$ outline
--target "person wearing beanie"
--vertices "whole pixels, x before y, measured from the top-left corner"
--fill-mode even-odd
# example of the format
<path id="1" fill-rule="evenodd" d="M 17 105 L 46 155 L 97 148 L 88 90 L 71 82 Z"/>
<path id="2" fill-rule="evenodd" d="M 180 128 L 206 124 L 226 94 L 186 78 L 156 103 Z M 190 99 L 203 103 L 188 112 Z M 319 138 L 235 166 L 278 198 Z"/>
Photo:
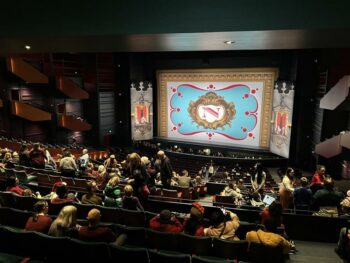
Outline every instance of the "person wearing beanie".
<path id="1" fill-rule="evenodd" d="M 183 225 L 184 233 L 191 235 L 198 236 L 204 236 L 204 229 L 203 222 L 202 222 L 205 209 L 204 208 L 200 203 L 196 202 L 195 201 L 192 205 L 190 212 L 189 218 L 185 220 Z"/>
<path id="2" fill-rule="evenodd" d="M 88 226 L 84 226 L 80 227 L 79 232 L 79 239 L 83 241 L 90 242 L 102 242 L 113 243 L 116 245 L 122 245 L 125 243 L 126 239 L 126 235 L 124 234 L 118 235 L 120 236 L 115 235 L 111 229 L 107 227 L 99 226 L 99 224 L 101 220 L 101 214 L 99 210 L 95 208 L 94 208 L 89 211 L 89 212 L 87 216 L 88 224 Z"/>
<path id="3" fill-rule="evenodd" d="M 163 232 L 176 233 L 182 232 L 182 225 L 176 217 L 169 210 L 165 209 L 166 210 L 162 210 L 160 214 L 154 217 L 150 220 L 150 227 L 151 229 Z"/>

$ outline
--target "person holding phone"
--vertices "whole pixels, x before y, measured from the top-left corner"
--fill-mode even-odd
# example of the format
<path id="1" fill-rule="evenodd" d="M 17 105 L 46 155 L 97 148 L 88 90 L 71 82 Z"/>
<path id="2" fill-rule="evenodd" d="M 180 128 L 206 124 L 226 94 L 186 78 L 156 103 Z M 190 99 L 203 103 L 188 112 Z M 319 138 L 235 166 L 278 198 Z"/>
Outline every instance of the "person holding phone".
<path id="1" fill-rule="evenodd" d="M 211 224 L 212 225 L 208 228 L 204 228 L 204 233 L 206 236 L 217 237 L 221 239 L 228 240 L 239 240 L 239 239 L 236 235 L 236 231 L 240 225 L 240 222 L 238 216 L 234 213 L 223 208 L 223 207 L 221 208 L 216 210 L 212 213 L 210 218 Z"/>

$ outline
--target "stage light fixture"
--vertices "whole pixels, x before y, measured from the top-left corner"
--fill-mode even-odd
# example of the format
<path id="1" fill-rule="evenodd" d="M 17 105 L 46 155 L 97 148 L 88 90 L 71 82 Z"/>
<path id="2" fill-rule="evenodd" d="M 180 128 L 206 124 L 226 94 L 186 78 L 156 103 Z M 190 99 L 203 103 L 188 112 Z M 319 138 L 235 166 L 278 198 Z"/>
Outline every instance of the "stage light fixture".
<path id="1" fill-rule="evenodd" d="M 223 42 L 227 45 L 231 45 L 235 43 L 235 41 L 225 41 Z"/>
<path id="2" fill-rule="evenodd" d="M 27 45 L 25 45 L 25 49 L 28 50 L 32 49 L 31 48 L 31 46 Z"/>

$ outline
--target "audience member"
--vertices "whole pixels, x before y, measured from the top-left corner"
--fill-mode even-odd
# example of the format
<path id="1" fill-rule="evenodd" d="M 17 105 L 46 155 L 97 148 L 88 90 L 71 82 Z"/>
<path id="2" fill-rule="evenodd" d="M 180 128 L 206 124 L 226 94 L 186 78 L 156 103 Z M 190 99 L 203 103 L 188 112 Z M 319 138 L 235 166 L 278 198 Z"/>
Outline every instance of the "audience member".
<path id="1" fill-rule="evenodd" d="M 159 170 L 163 188 L 168 189 L 170 188 L 170 184 L 173 170 L 171 165 L 170 160 L 165 154 L 164 151 L 158 151 L 157 156 L 157 157 L 160 161 L 160 170 Z"/>
<path id="2" fill-rule="evenodd" d="M 222 209 L 216 209 L 211 215 L 210 219 L 211 225 L 209 228 L 204 228 L 204 232 L 206 236 L 216 237 L 221 239 L 230 240 L 239 240 L 239 239 L 236 235 L 236 231 L 239 227 L 240 223 L 239 219 L 237 215 L 229 211 Z"/>
<path id="3" fill-rule="evenodd" d="M 124 195 L 122 199 L 122 208 L 130 210 L 135 210 L 144 211 L 143 207 L 139 201 L 139 200 L 137 197 L 133 196 L 133 187 L 130 185 L 126 185 L 124 188 Z"/>
<path id="4" fill-rule="evenodd" d="M 90 158 L 88 152 L 88 150 L 87 149 L 83 149 L 82 154 L 79 158 L 79 166 L 80 170 L 85 171 L 85 169 L 87 168 L 89 161 L 90 163 Z"/>
<path id="5" fill-rule="evenodd" d="M 311 189 L 313 194 L 314 194 L 319 190 L 323 188 L 323 184 L 324 180 L 326 177 L 326 170 L 325 166 L 321 165 L 320 164 L 317 168 L 317 169 L 312 178 L 312 180 L 310 186 Z"/>
<path id="6" fill-rule="evenodd" d="M 19 164 L 19 155 L 15 150 L 12 154 L 12 158 L 11 162 L 15 164 Z"/>
<path id="7" fill-rule="evenodd" d="M 107 185 L 104 190 L 105 197 L 104 202 L 104 206 L 109 207 L 121 207 L 122 200 L 121 197 L 121 191 L 119 187 L 119 184 L 120 180 L 118 176 L 114 176 L 108 181 Z"/>
<path id="8" fill-rule="evenodd" d="M 49 169 L 56 170 L 57 168 L 56 162 L 55 161 L 52 157 L 49 151 L 47 150 L 49 149 L 45 149 L 44 151 L 46 156 L 45 163 L 45 169 Z"/>
<path id="9" fill-rule="evenodd" d="M 159 231 L 164 232 L 178 233 L 182 231 L 182 225 L 176 217 L 168 210 L 162 210 L 160 214 L 154 217 L 150 220 L 150 227 L 151 229 Z"/>
<path id="10" fill-rule="evenodd" d="M 293 201 L 293 194 L 294 190 L 293 185 L 294 172 L 293 168 L 288 168 L 286 171 L 286 173 L 283 178 L 281 183 L 280 184 L 279 192 L 280 198 L 280 202 L 283 209 L 290 209 L 292 205 Z"/>
<path id="11" fill-rule="evenodd" d="M 276 234 L 277 228 L 277 224 L 274 219 L 270 218 L 264 221 L 264 228 L 257 231 L 251 231 L 246 234 L 246 240 L 250 243 L 256 243 L 261 244 L 267 247 L 275 247 L 282 246 L 284 254 L 288 254 L 292 247 L 292 244 L 280 235 Z"/>
<path id="12" fill-rule="evenodd" d="M 86 189 L 88 193 L 83 195 L 81 200 L 82 204 L 89 204 L 102 205 L 102 198 L 96 195 L 96 191 L 98 190 L 96 182 L 92 181 L 90 181 L 86 183 Z"/>
<path id="13" fill-rule="evenodd" d="M 256 163 L 254 167 L 254 174 L 255 175 L 251 176 L 251 181 L 252 187 L 254 192 L 258 192 L 261 194 L 263 193 L 266 179 L 266 174 L 263 170 L 263 167 L 261 163 Z"/>
<path id="14" fill-rule="evenodd" d="M 47 215 L 49 206 L 47 202 L 43 200 L 39 201 L 34 204 L 34 214 L 27 221 L 25 228 L 25 230 L 30 231 L 35 231 L 47 234 L 49 230 L 52 223 L 52 218 Z"/>
<path id="15" fill-rule="evenodd" d="M 283 209 L 281 205 L 278 201 L 273 201 L 266 209 L 265 207 L 261 213 L 260 212 L 261 220 L 262 224 L 264 224 L 264 221 L 271 218 L 277 223 L 277 227 L 285 227 L 283 226 L 282 211 Z"/>
<path id="16" fill-rule="evenodd" d="M 204 207 L 199 203 L 195 201 L 192 205 L 190 212 L 189 218 L 185 219 L 183 226 L 184 233 L 191 235 L 198 236 L 204 236 L 203 216 L 205 211 Z"/>
<path id="17" fill-rule="evenodd" d="M 183 187 L 190 187 L 191 185 L 191 177 L 190 177 L 188 172 L 187 170 L 183 170 L 182 173 L 182 175 L 178 177 L 178 186 Z"/>
<path id="18" fill-rule="evenodd" d="M 29 151 L 29 153 L 30 165 L 35 168 L 42 169 L 46 168 L 45 167 L 45 163 L 46 157 L 45 153 L 41 147 L 42 146 L 38 143 L 36 143 L 35 145 L 34 143 L 33 149 Z"/>
<path id="19" fill-rule="evenodd" d="M 319 190 L 314 194 L 312 202 L 312 206 L 315 211 L 320 211 L 316 213 L 313 215 L 328 216 L 338 216 L 338 209 L 340 206 L 340 204 L 344 197 L 343 193 L 334 190 L 334 181 L 330 178 L 325 178 L 324 181 L 324 188 L 320 190 Z"/>
<path id="20" fill-rule="evenodd" d="M 84 226 L 80 227 L 79 232 L 79 239 L 83 241 L 90 242 L 101 242 L 112 243 L 116 245 L 122 245 L 125 243 L 126 239 L 126 235 L 122 234 L 117 237 L 115 233 L 108 227 L 102 226 L 99 225 L 101 218 L 101 214 L 99 210 L 95 208 L 94 208 L 89 211 L 89 212 L 87 216 L 88 224 L 88 226 Z"/>
<path id="21" fill-rule="evenodd" d="M 75 177 L 76 173 L 78 169 L 77 165 L 69 150 L 67 150 L 63 152 L 63 157 L 60 161 L 59 168 L 61 172 L 61 176 L 66 177 Z"/>
<path id="22" fill-rule="evenodd" d="M 30 189 L 22 187 L 19 185 L 19 181 L 17 177 L 13 176 L 11 176 L 7 178 L 6 185 L 6 191 L 10 192 L 23 196 L 29 196 L 33 193 L 32 192 Z"/>
<path id="23" fill-rule="evenodd" d="M 29 150 L 27 145 L 26 144 L 22 144 L 19 151 L 19 164 L 23 166 L 29 166 L 30 164 Z"/>
<path id="24" fill-rule="evenodd" d="M 115 155 L 113 154 L 111 155 L 110 155 L 108 159 L 106 159 L 104 163 L 104 167 L 108 170 L 108 169 L 117 168 L 119 167 L 117 160 L 115 159 Z"/>
<path id="25" fill-rule="evenodd" d="M 344 216 L 350 216 L 350 190 L 348 190 L 347 193 L 346 197 L 341 201 L 340 206 L 341 204 L 341 208 L 343 215 Z"/>
<path id="26" fill-rule="evenodd" d="M 255 207 L 261 207 L 265 206 L 264 202 L 261 200 L 261 196 L 259 192 L 253 192 L 251 196 L 253 198 L 250 201 L 251 205 Z"/>
<path id="27" fill-rule="evenodd" d="M 53 222 L 49 230 L 48 234 L 55 237 L 63 237 L 65 236 L 73 238 L 78 238 L 80 225 L 78 225 L 76 220 L 77 216 L 77 208 L 71 205 L 67 205 L 62 208 L 58 216 Z"/>
<path id="28" fill-rule="evenodd" d="M 294 199 L 294 205 L 296 210 L 308 210 L 311 202 L 312 197 L 312 193 L 310 189 L 307 187 L 308 183 L 308 181 L 306 177 L 302 177 L 300 180 L 301 187 L 296 188 L 293 193 Z"/>
<path id="29" fill-rule="evenodd" d="M 56 198 L 55 196 L 52 200 L 51 198 L 51 204 L 55 205 L 56 204 L 66 204 L 70 203 L 74 201 L 74 198 L 68 196 L 68 190 L 66 184 L 61 184 L 56 187 Z"/>
<path id="30" fill-rule="evenodd" d="M 229 196 L 233 197 L 234 202 L 237 203 L 243 198 L 242 194 L 240 194 L 240 190 L 238 189 L 236 184 L 234 182 L 230 181 L 222 193 L 223 196 Z"/>
<path id="31" fill-rule="evenodd" d="M 337 245 L 336 249 L 335 247 L 335 251 L 339 256 L 340 258 L 344 260 L 344 262 L 350 262 L 350 229 L 347 227 L 342 227 L 339 234 L 339 239 Z M 349 226 L 349 221 L 348 224 Z"/>
<path id="32" fill-rule="evenodd" d="M 94 176 L 98 189 L 101 190 L 105 189 L 107 183 L 110 178 L 109 177 L 105 167 L 103 165 L 99 165 L 98 168 L 97 173 L 95 173 L 95 178 Z"/>

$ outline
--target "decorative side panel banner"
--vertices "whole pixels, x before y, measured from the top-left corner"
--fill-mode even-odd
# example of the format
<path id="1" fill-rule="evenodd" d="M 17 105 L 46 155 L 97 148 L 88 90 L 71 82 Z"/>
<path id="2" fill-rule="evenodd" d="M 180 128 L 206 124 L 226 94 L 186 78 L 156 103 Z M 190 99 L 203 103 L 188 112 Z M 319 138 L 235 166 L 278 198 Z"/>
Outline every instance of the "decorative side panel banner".
<path id="1" fill-rule="evenodd" d="M 132 136 L 132 140 L 149 140 L 153 138 L 153 105 L 152 84 L 148 82 L 139 82 L 138 84 L 132 83 L 131 86 L 131 120 Z"/>
<path id="2" fill-rule="evenodd" d="M 292 120 L 294 99 L 294 84 L 290 82 L 282 81 L 278 81 L 275 85 L 274 92 L 271 125 L 270 147 L 270 151 L 281 156 L 288 158 L 289 156 L 289 151 L 291 135 Z"/>

